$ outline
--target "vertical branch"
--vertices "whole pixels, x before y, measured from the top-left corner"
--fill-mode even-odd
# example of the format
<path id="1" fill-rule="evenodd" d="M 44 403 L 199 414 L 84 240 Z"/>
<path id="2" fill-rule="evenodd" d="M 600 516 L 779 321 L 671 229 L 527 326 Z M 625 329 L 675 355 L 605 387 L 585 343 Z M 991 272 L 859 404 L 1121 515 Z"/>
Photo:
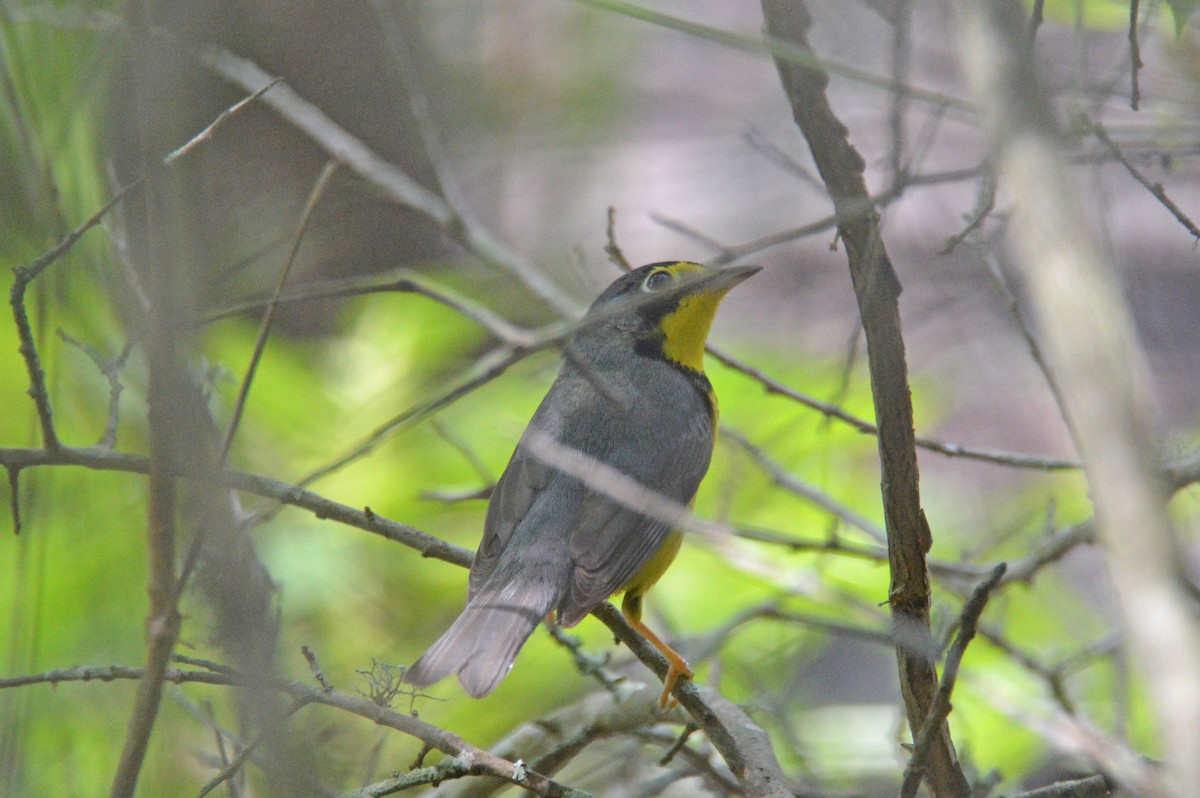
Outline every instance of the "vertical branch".
<path id="1" fill-rule="evenodd" d="M 848 131 L 834 113 L 824 92 L 829 79 L 814 53 L 804 63 L 776 56 L 776 63 L 796 121 L 808 143 L 819 172 L 834 203 L 841 239 L 845 242 L 853 284 L 865 334 L 874 405 L 878 425 L 882 491 L 891 575 L 889 598 L 895 630 L 898 667 L 908 723 L 914 736 L 918 734 L 930 711 L 938 685 L 930 628 L 930 587 L 926 558 L 932 539 L 921 507 L 912 408 L 898 303 L 901 288 L 881 240 L 877 217 L 863 179 L 864 161 L 848 140 Z M 947 727 L 943 722 L 934 738 L 926 767 L 929 784 L 938 798 L 959 798 L 972 792 L 959 764 Z M 812 54 L 806 35 L 810 22 L 804 3 L 781 0 L 762 0 L 768 36 Z"/>
<path id="2" fill-rule="evenodd" d="M 151 333 L 148 344 L 149 383 L 148 387 L 150 471 L 147 528 L 147 547 L 149 612 L 146 627 L 145 677 L 139 683 L 135 706 L 127 730 L 125 744 L 110 793 L 111 798 L 123 798 L 133 795 L 161 701 L 164 674 L 179 633 L 181 619 L 175 602 L 175 483 L 172 464 L 174 434 L 170 404 L 174 398 L 176 383 L 173 379 L 175 349 L 170 320 L 163 319 L 165 309 L 159 292 L 151 309 Z"/>
<path id="3" fill-rule="evenodd" d="M 1082 456 L 1096 514 L 1098 539 L 1102 541 L 1132 650 L 1140 665 L 1157 718 L 1171 796 L 1194 795 L 1200 776 L 1194 741 L 1200 738 L 1200 636 L 1191 603 L 1177 582 L 1178 554 L 1166 505 L 1170 487 L 1161 474 L 1161 455 L 1154 448 L 1146 366 L 1116 273 L 1080 210 L 1085 204 L 1064 164 L 1062 139 L 1049 97 L 1040 89 L 1026 40 L 1020 33 L 1023 9 L 1019 1 L 963 0 L 962 55 L 995 150 L 999 177 L 1016 210 L 1013 216 L 1014 241 L 1050 369 L 1054 371 L 1075 443 Z"/>
<path id="4" fill-rule="evenodd" d="M 951 709 L 951 697 L 966 649 L 976 634 L 979 620 L 993 590 L 997 587 L 1007 568 L 1006 563 L 1000 563 L 973 591 L 961 614 L 959 631 L 947 654 L 941 680 L 939 684 L 934 703 L 919 732 L 915 734 L 911 758 L 905 770 L 900 794 L 901 798 L 914 798 L 921 782 L 925 763 L 937 734 L 938 727 L 944 723 Z"/>
<path id="5" fill-rule="evenodd" d="M 891 190 L 898 191 L 907 183 L 909 166 L 905 161 L 906 138 L 905 133 L 905 116 L 907 109 L 907 98 L 903 92 L 893 92 L 888 115 L 888 124 L 891 138 L 889 156 L 892 183 Z M 898 85 L 907 82 L 912 48 L 911 34 L 912 0 L 900 0 L 891 20 L 894 27 L 891 58 L 893 78 Z"/>
<path id="6" fill-rule="evenodd" d="M 165 385 L 152 366 L 149 388 L 151 473 L 149 479 L 149 507 L 147 527 L 148 591 L 150 606 L 147 625 L 145 677 L 139 682 L 134 711 L 127 728 L 126 741 L 110 793 L 111 798 L 122 798 L 133 795 L 160 704 L 166 668 L 179 633 L 180 617 L 174 601 L 175 527 L 175 486 L 170 467 L 163 450 L 163 425 L 161 407 Z"/>
<path id="7" fill-rule="evenodd" d="M 174 299 L 186 289 L 176 283 L 179 269 L 173 268 L 174 247 L 160 242 L 169 233 L 164 223 L 166 194 L 161 172 L 153 168 L 157 161 L 150 155 L 146 132 L 154 118 L 149 100 L 157 73 L 149 45 L 149 22 L 146 8 L 137 1 L 128 4 L 127 15 L 132 36 L 129 56 L 131 89 L 137 116 L 129 127 L 135 137 L 132 148 L 145 179 L 145 189 L 130 197 L 129 216 L 145 220 L 145 232 L 134 237 L 130 252 L 135 264 L 148 278 L 150 304 L 146 342 L 149 457 L 148 508 L 146 527 L 148 615 L 146 623 L 145 674 L 139 685 L 123 748 L 110 791 L 110 798 L 130 798 L 134 793 L 160 707 L 166 670 L 182 624 L 176 607 L 175 544 L 176 489 L 173 464 L 179 438 L 173 404 L 178 396 L 177 326 L 182 319 Z"/>
<path id="8" fill-rule="evenodd" d="M 1139 111 L 1140 97 L 1139 72 L 1144 65 L 1141 59 L 1138 30 L 1140 4 L 1139 0 L 1130 0 L 1130 16 L 1128 37 L 1130 46 L 1131 74 L 1131 89 L 1130 106 L 1133 111 Z"/>

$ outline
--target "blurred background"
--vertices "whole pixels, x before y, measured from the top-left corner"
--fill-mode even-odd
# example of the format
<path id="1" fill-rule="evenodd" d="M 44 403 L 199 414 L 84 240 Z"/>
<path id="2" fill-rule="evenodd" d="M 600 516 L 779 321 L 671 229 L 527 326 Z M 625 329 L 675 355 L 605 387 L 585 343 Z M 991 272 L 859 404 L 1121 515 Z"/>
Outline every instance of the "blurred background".
<path id="1" fill-rule="evenodd" d="M 142 201 L 124 203 L 35 281 L 26 300 L 63 443 L 90 447 L 105 429 L 112 387 L 95 362 L 120 357 L 118 451 L 146 452 L 147 314 L 156 284 L 173 293 L 181 366 L 212 423 L 225 430 L 255 344 L 263 309 L 306 219 L 282 305 L 230 450 L 229 466 L 293 484 L 358 450 L 359 454 L 307 487 L 471 549 L 481 533 L 486 494 L 558 367 L 554 350 L 537 353 L 432 413 L 425 409 L 480 372 L 503 340 L 448 304 L 396 286 L 407 279 L 529 329 L 574 317 L 620 272 L 604 252 L 610 236 L 633 266 L 668 259 L 764 264 L 765 270 L 726 300 L 709 341 L 775 381 L 866 420 L 873 417 L 856 306 L 826 196 L 761 39 L 762 13 L 754 3 L 386 0 L 174 0 L 134 3 L 0 3 L 4 105 L 0 113 L 0 256 L 7 271 L 35 260 L 133 179 L 153 174 Z M 875 440 L 709 358 L 724 429 L 696 513 L 803 543 L 798 549 L 737 539 L 693 540 L 649 599 L 648 619 L 698 665 L 696 677 L 745 707 L 770 734 L 785 771 L 804 795 L 895 795 L 907 741 L 888 631 L 886 559 L 873 536 L 882 528 Z M 811 0 L 813 48 L 830 62 L 830 99 L 866 162 L 868 187 L 879 198 L 885 242 L 904 287 L 902 309 L 919 437 L 1035 458 L 1073 459 L 1068 430 L 1007 298 L 1022 292 L 1009 274 L 1004 187 L 992 197 L 984 137 L 969 105 L 954 11 L 930 0 Z M 1140 70 L 1131 70 L 1128 2 L 1030 2 L 1039 68 L 1056 101 L 1088 216 L 1119 270 L 1150 364 L 1161 448 L 1176 456 L 1195 449 L 1200 423 L 1200 265 L 1186 218 L 1200 206 L 1200 40 L 1181 3 L 1140 3 Z M 969 774 L 1013 791 L 1096 769 L 1094 752 L 1072 745 L 1050 720 L 1077 719 L 1114 744 L 1153 758 L 1159 745 L 1137 676 L 1127 662 L 1101 556 L 1083 545 L 994 597 L 956 692 L 951 727 Z M 336 687 L 368 691 L 364 670 L 411 662 L 463 608 L 467 572 L 378 537 L 243 493 L 234 514 L 250 521 L 230 549 L 265 575 L 254 618 L 278 675 L 310 679 L 300 646 L 309 645 Z M 139 664 L 144 660 L 146 479 L 130 473 L 49 467 L 20 472 L 20 534 L 0 535 L 0 675 L 10 677 L 78 665 Z M 1092 513 L 1079 472 L 949 456 L 921 451 L 923 499 L 935 542 L 935 635 L 949 635 L 974 575 L 999 560 L 1017 560 Z M 137 685 L 118 681 L 0 690 L 0 795 L 96 794 L 110 783 Z M 393 703 L 484 748 L 519 726 L 604 688 L 577 671 L 567 650 L 539 631 L 493 696 L 471 701 L 451 682 Z M 225 687 L 168 686 L 141 782 L 142 795 L 194 794 L 219 769 L 216 740 L 249 740 L 254 726 Z M 421 744 L 325 708 L 306 708 L 286 722 L 289 750 L 305 752 L 307 787 L 333 795 L 408 768 Z M 558 779 L 603 796 L 720 794 L 685 764 L 657 765 L 678 728 L 617 736 L 587 748 Z M 406 208 L 354 167 L 339 167 L 307 218 L 304 208 L 331 153 L 314 129 L 359 141 L 433 199 Z M 229 587 L 204 582 L 184 595 L 180 654 L 237 661 L 225 632 Z M 12 448 L 40 445 L 14 326 L 0 328 L 0 442 Z M 283 80 L 165 168 L 146 171 L 251 92 L 229 66 L 241 63 Z M 652 678 L 590 618 L 571 632 L 631 680 Z M 1198 492 L 1190 486 L 1173 500 L 1188 568 L 1193 567 Z M 325 115 L 306 129 L 268 102 L 286 86 Z M 230 787 L 239 795 L 272 794 L 279 786 L 252 764 Z M 1180 210 L 1176 216 L 1130 173 L 1163 188 Z"/>

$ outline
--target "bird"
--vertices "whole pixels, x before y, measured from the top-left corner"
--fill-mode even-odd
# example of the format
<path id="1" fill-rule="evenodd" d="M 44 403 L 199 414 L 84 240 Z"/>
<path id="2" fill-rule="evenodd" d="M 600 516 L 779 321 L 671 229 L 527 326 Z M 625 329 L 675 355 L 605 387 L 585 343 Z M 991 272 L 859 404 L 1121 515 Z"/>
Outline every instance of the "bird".
<path id="1" fill-rule="evenodd" d="M 439 639 L 407 669 L 403 680 L 420 689 L 455 673 L 466 693 L 477 698 L 490 694 L 511 669 L 519 651 L 543 618 L 555 616 L 562 627 L 571 628 L 607 598 L 623 592 L 622 612 L 633 627 L 664 654 L 669 664 L 659 705 L 667 708 L 678 680 L 694 676 L 689 664 L 641 621 L 643 598 L 676 558 L 683 536 L 670 512 L 655 508 L 690 506 L 710 463 L 718 417 L 717 398 L 703 369 L 706 340 L 720 302 L 731 289 L 760 270 L 760 265 L 711 269 L 690 261 L 663 261 L 628 271 L 608 286 L 592 304 L 566 344 L 561 370 L 529 423 L 490 497 L 481 541 L 471 565 L 465 609 Z"/>

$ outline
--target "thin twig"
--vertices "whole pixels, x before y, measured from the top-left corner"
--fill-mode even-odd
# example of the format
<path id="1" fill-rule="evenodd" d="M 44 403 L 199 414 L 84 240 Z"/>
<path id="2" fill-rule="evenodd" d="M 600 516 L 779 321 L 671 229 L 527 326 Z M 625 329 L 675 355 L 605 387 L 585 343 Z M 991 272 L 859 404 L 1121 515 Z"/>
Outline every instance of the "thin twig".
<path id="1" fill-rule="evenodd" d="M 286 258 L 273 293 L 264 313 L 251 358 L 240 386 L 223 439 L 218 460 L 218 468 L 227 461 L 230 448 L 245 407 L 249 391 L 274 321 L 279 301 L 303 239 L 315 210 L 339 165 L 337 160 L 330 160 L 325 165 L 314 184 L 299 220 L 290 249 Z"/>
<path id="2" fill-rule="evenodd" d="M 210 140 L 218 128 L 228 121 L 246 106 L 258 99 L 282 80 L 282 78 L 277 78 L 263 86 L 219 114 L 212 123 L 182 146 L 168 154 L 163 160 L 164 166 L 171 166 L 176 160 L 185 155 L 201 144 Z"/>
<path id="3" fill-rule="evenodd" d="M 19 266 L 14 269 L 14 280 L 10 290 L 10 299 L 20 343 L 19 348 L 28 373 L 30 386 L 28 391 L 35 404 L 42 434 L 43 445 L 50 449 L 57 448 L 60 444 L 54 427 L 52 410 L 42 368 L 25 304 L 25 294 L 29 285 L 47 268 L 72 248 L 83 235 L 99 224 L 103 217 L 140 183 L 140 179 L 123 187 L 100 209 L 49 250 L 44 253 L 27 266 Z"/>
<path id="4" fill-rule="evenodd" d="M 578 310 L 578 303 L 564 293 L 547 277 L 506 248 L 479 225 L 467 218 L 443 198 L 423 187 L 395 165 L 385 160 L 328 116 L 324 111 L 298 94 L 285 82 L 278 82 L 261 99 L 283 118 L 390 200 L 422 214 L 438 225 L 451 238 L 482 260 L 508 272 L 560 313 L 572 313 Z M 203 64 L 225 80 L 254 92 L 276 79 L 249 60 L 239 57 L 219 46 L 209 45 L 195 55 Z"/>
<path id="5" fill-rule="evenodd" d="M 863 68 L 817 56 L 810 50 L 798 47 L 792 42 L 771 36 L 757 37 L 746 35 L 680 18 L 623 0 L 575 0 L 582 4 L 607 10 L 733 49 L 758 54 L 768 55 L 779 61 L 825 71 L 864 85 L 891 93 L 900 93 L 912 99 L 972 115 L 976 107 L 969 101 L 947 94 L 897 82 L 890 77 L 878 75 Z"/>
<path id="6" fill-rule="evenodd" d="M 994 209 L 996 190 L 994 176 L 992 172 L 985 169 L 982 173 L 976 200 L 976 204 L 970 215 L 966 218 L 967 223 L 963 229 L 949 238 L 938 252 L 939 255 L 949 255 L 964 241 L 973 233 L 980 228 Z"/>
<path id="7" fill-rule="evenodd" d="M 685 746 L 688 740 L 700 728 L 694 724 L 690 723 L 684 726 L 679 735 L 675 743 L 668 749 L 657 763 L 659 767 L 666 767 L 671 761 Z"/>
<path id="8" fill-rule="evenodd" d="M 120 373 L 133 349 L 132 339 L 125 344 L 120 353 L 113 357 L 106 357 L 94 347 L 74 338 L 60 328 L 57 332 L 63 341 L 74 346 L 87 356 L 106 378 L 109 384 L 109 398 L 106 425 L 97 446 L 112 449 L 116 446 L 119 421 L 120 400 L 124 387 L 120 380 Z"/>
<path id="9" fill-rule="evenodd" d="M 321 686 L 324 691 L 328 693 L 335 689 L 325 676 L 317 660 L 315 652 L 307 645 L 302 645 L 301 651 L 307 662 L 314 678 Z"/>
<path id="10" fill-rule="evenodd" d="M 771 140 L 758 128 L 751 126 L 741 137 L 751 149 L 771 163 L 790 175 L 795 177 L 807 185 L 817 190 L 823 190 L 823 186 L 818 178 L 814 176 L 811 170 L 797 161 L 793 156 Z"/>
<path id="11" fill-rule="evenodd" d="M 1162 183 L 1153 182 L 1143 175 L 1125 156 L 1112 140 L 1103 126 L 1085 116 L 1081 115 L 1078 120 L 1083 130 L 1092 134 L 1129 173 L 1132 177 L 1156 198 L 1188 232 L 1195 240 L 1200 241 L 1200 230 L 1190 218 L 1166 193 Z"/>
<path id="12" fill-rule="evenodd" d="M 469 764 L 463 775 L 478 775 L 498 778 L 538 795 L 556 798 L 588 798 L 588 794 L 557 782 L 531 769 L 523 767 L 471 745 L 458 736 L 411 715 L 400 713 L 381 706 L 368 699 L 336 690 L 328 691 L 299 682 L 246 676 L 226 667 L 215 670 L 182 670 L 168 667 L 161 675 L 162 681 L 174 683 L 194 682 L 239 687 L 251 684 L 283 692 L 302 704 L 319 704 L 342 710 L 416 738 L 453 757 L 460 757 Z M 84 666 L 45 672 L 22 677 L 0 679 L 0 690 L 39 684 L 55 685 L 70 682 L 129 680 L 145 680 L 146 669 L 114 665 L 110 666 Z"/>
<path id="13" fill-rule="evenodd" d="M 633 267 L 624 254 L 617 241 L 616 232 L 616 209 L 610 205 L 607 210 L 606 241 L 604 251 L 610 261 L 625 273 L 631 271 Z"/>
<path id="14" fill-rule="evenodd" d="M 788 472 L 762 449 L 753 444 L 738 432 L 723 427 L 718 431 L 722 437 L 732 442 L 752 457 L 768 474 L 775 485 L 808 501 L 848 525 L 860 530 L 878 543 L 886 543 L 886 533 L 875 524 L 852 509 L 838 502 L 827 494 L 803 482 Z"/>
<path id="15" fill-rule="evenodd" d="M 260 731 L 255 738 L 245 745 L 241 747 L 237 754 L 215 775 L 198 791 L 197 798 L 203 798 L 223 783 L 228 781 L 239 772 L 245 763 L 262 743 L 275 733 L 276 729 L 268 728 Z M 308 697 L 300 697 L 295 699 L 279 719 L 279 723 L 288 718 L 313 701 Z"/>
<path id="16" fill-rule="evenodd" d="M 701 245 L 715 253 L 720 263 L 729 263 L 736 259 L 728 247 L 710 236 L 678 220 L 656 213 L 651 213 L 650 217 L 654 222 L 667 229 L 677 233 L 688 239 Z"/>
<path id="17" fill-rule="evenodd" d="M 1131 86 L 1130 106 L 1133 111 L 1138 111 L 1140 102 L 1139 70 L 1144 66 L 1141 58 L 1138 32 L 1140 0 L 1130 0 L 1130 8 L 1128 38 L 1130 46 Z"/>
<path id="18" fill-rule="evenodd" d="M 994 284 L 1004 300 L 1009 311 L 1029 349 L 1030 355 L 1051 392 L 1064 424 L 1072 433 L 1072 440 L 1078 440 L 1077 436 L 1072 428 L 1072 421 L 1067 413 L 1062 390 L 1056 375 L 1047 362 L 1038 339 L 1026 318 L 1025 313 L 1015 293 L 1010 286 L 1007 276 L 993 250 L 980 242 L 981 255 L 985 261 Z"/>
<path id="19" fill-rule="evenodd" d="M 316 285 L 278 297 L 278 304 L 296 303 L 322 299 L 357 297 L 381 293 L 411 293 L 423 296 L 445 306 L 480 325 L 499 341 L 515 345 L 526 345 L 534 342 L 534 334 L 515 325 L 473 300 L 416 272 L 401 269 L 396 271 L 397 278 L 386 282 L 361 284 L 356 281 L 342 281 Z M 265 308 L 270 298 L 256 298 L 232 303 L 210 313 L 200 320 L 200 324 L 208 324 L 252 310 Z"/>
<path id="20" fill-rule="evenodd" d="M 900 794 L 901 798 L 913 798 L 925 774 L 927 760 L 939 730 L 951 711 L 951 697 L 966 648 L 975 636 L 978 622 L 991 594 L 1005 573 L 1006 565 L 1001 563 L 994 568 L 989 576 L 975 588 L 962 611 L 958 632 L 946 658 L 941 679 L 925 720 L 915 738 L 911 757 L 905 770 Z"/>
<path id="21" fill-rule="evenodd" d="M 576 667 L 579 672 L 595 679 L 610 692 L 614 692 L 623 679 L 606 668 L 610 657 L 606 654 L 590 654 L 584 648 L 579 638 L 567 632 L 560 626 L 548 619 L 543 624 L 554 640 L 569 651 Z"/>
<path id="22" fill-rule="evenodd" d="M 908 169 L 905 157 L 906 140 L 905 131 L 905 117 L 907 98 L 902 92 L 891 93 L 888 115 L 889 141 L 889 160 L 892 186 L 896 190 L 907 183 Z M 892 21 L 893 27 L 891 62 L 892 79 L 897 86 L 907 83 L 912 50 L 911 33 L 912 0 L 901 0 L 896 5 Z"/>
<path id="23" fill-rule="evenodd" d="M 1042 568 L 1060 559 L 1076 547 L 1094 542 L 1095 538 L 1094 519 L 1090 518 L 1061 531 L 1038 541 L 1031 553 L 1012 562 L 1004 578 L 1005 583 L 1014 582 L 1030 582 Z"/>
<path id="24" fill-rule="evenodd" d="M 1000 631 L 989 628 L 981 624 L 976 631 L 979 636 L 997 648 L 1015 662 L 1044 681 L 1051 695 L 1063 711 L 1071 715 L 1077 714 L 1075 704 L 1067 691 L 1063 672 L 1060 668 L 1047 666 L 1006 639 Z"/>
<path id="25" fill-rule="evenodd" d="M 486 487 L 486 493 L 484 497 L 491 492 L 491 486 L 495 485 L 496 479 L 487 465 L 469 444 L 439 419 L 433 419 L 431 425 L 436 434 L 461 455 L 475 474 Z M 479 493 L 478 489 L 475 493 Z"/>
<path id="26" fill-rule="evenodd" d="M 745 363 L 710 345 L 706 351 L 720 362 L 761 384 L 767 392 L 788 398 L 830 417 L 848 424 L 864 434 L 878 435 L 878 427 L 874 424 L 851 414 L 837 407 L 796 390 L 770 377 L 760 370 Z M 1081 463 L 1072 460 L 1025 455 L 997 450 L 984 449 L 918 436 L 915 443 L 919 447 L 945 455 L 969 458 L 1004 466 L 1045 470 L 1072 470 L 1081 468 Z"/>

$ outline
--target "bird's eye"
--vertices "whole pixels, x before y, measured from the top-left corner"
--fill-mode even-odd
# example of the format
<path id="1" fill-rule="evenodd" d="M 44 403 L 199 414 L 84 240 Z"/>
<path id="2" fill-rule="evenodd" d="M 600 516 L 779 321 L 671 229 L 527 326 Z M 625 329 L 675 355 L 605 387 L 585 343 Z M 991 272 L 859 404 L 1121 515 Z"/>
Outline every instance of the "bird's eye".
<path id="1" fill-rule="evenodd" d="M 670 272 L 665 270 L 652 272 L 645 280 L 642 289 L 648 292 L 656 292 L 666 287 L 675 281 Z"/>

